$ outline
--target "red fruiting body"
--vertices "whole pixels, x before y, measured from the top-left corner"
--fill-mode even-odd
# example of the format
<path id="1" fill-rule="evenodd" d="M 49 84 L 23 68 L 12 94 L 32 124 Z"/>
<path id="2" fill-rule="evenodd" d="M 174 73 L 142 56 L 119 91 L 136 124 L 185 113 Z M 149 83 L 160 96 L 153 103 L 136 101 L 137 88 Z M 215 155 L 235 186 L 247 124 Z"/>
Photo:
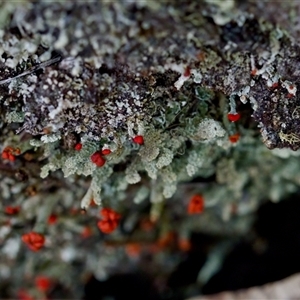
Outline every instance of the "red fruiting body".
<path id="1" fill-rule="evenodd" d="M 8 159 L 9 157 L 9 153 L 5 151 L 3 151 L 1 155 L 2 159 Z"/>
<path id="2" fill-rule="evenodd" d="M 92 156 L 91 154 L 91 161 L 99 167 L 101 167 L 105 164 L 106 160 L 102 157 L 102 155 L 100 151 L 95 152 Z"/>
<path id="3" fill-rule="evenodd" d="M 13 161 L 15 161 L 15 155 L 19 155 L 21 152 L 22 151 L 18 148 L 13 148 L 9 146 L 7 147 L 3 150 L 3 151 L 1 155 L 2 159 Z"/>
<path id="4" fill-rule="evenodd" d="M 109 149 L 103 149 L 101 152 L 102 155 L 109 155 L 111 152 L 111 150 Z"/>
<path id="5" fill-rule="evenodd" d="M 83 238 L 87 238 L 91 236 L 92 235 L 92 231 L 90 227 L 89 226 L 85 226 L 82 231 L 81 233 L 81 237 Z"/>
<path id="6" fill-rule="evenodd" d="M 5 207 L 4 211 L 5 213 L 10 215 L 14 215 L 18 214 L 20 210 L 20 206 L 14 206 L 16 207 L 10 206 L 6 206 L 8 207 Z"/>
<path id="7" fill-rule="evenodd" d="M 102 208 L 100 212 L 101 216 L 102 214 L 103 219 L 108 220 L 108 219 L 111 220 L 119 220 L 121 217 L 121 215 L 112 209 L 108 208 Z"/>
<path id="8" fill-rule="evenodd" d="M 52 225 L 56 223 L 58 218 L 56 214 L 51 214 L 48 218 L 47 223 L 50 225 Z"/>
<path id="9" fill-rule="evenodd" d="M 234 122 L 238 121 L 240 119 L 241 115 L 239 113 L 231 114 L 233 113 L 228 113 L 228 114 L 227 116 L 229 121 Z"/>
<path id="10" fill-rule="evenodd" d="M 23 290 L 19 290 L 17 294 L 18 300 L 34 300 L 34 299 L 27 291 Z"/>
<path id="11" fill-rule="evenodd" d="M 108 234 L 114 231 L 118 226 L 118 221 L 114 220 L 100 220 L 97 224 L 98 227 L 103 233 Z"/>
<path id="12" fill-rule="evenodd" d="M 138 135 L 133 138 L 133 142 L 137 144 L 142 145 L 144 144 L 144 139 L 142 135 Z"/>
<path id="13" fill-rule="evenodd" d="M 15 161 L 15 157 L 12 153 L 11 151 L 4 149 L 1 155 L 2 159 L 13 161 Z"/>
<path id="14" fill-rule="evenodd" d="M 9 153 L 8 156 L 8 160 L 13 161 L 15 161 L 16 158 L 15 157 L 13 154 Z"/>
<path id="15" fill-rule="evenodd" d="M 237 132 L 236 134 L 229 136 L 229 139 L 231 143 L 235 143 L 239 140 L 240 136 L 239 132 L 238 134 Z"/>
<path id="16" fill-rule="evenodd" d="M 182 238 L 178 240 L 178 247 L 181 251 L 186 252 L 190 250 L 191 250 L 192 246 L 192 245 L 189 239 Z"/>
<path id="17" fill-rule="evenodd" d="M 142 248 L 141 244 L 137 243 L 127 243 L 125 246 L 125 250 L 128 256 L 133 257 L 138 257 L 140 255 Z"/>
<path id="18" fill-rule="evenodd" d="M 257 69 L 253 69 L 252 71 L 251 69 L 251 76 L 256 76 L 257 72 Z"/>
<path id="19" fill-rule="evenodd" d="M 184 76 L 186 77 L 189 77 L 191 74 L 190 68 L 188 67 L 187 66 L 184 72 Z"/>
<path id="20" fill-rule="evenodd" d="M 77 143 L 74 148 L 76 151 L 80 151 L 82 148 L 82 144 L 81 143 Z"/>
<path id="21" fill-rule="evenodd" d="M 28 247 L 33 251 L 38 251 L 43 247 L 45 242 L 45 238 L 44 235 L 41 234 L 36 232 L 30 232 L 26 234 L 23 234 L 22 237 L 22 241 L 27 244 Z"/>
<path id="22" fill-rule="evenodd" d="M 98 222 L 97 225 L 100 230 L 104 233 L 108 234 L 115 230 L 118 226 L 121 215 L 112 209 L 108 208 L 103 208 L 102 210 L 101 208 L 100 214 L 102 215 L 103 219 Z"/>
<path id="23" fill-rule="evenodd" d="M 35 279 L 35 284 L 36 288 L 40 290 L 41 291 L 45 292 L 48 291 L 51 286 L 51 281 L 48 277 L 44 276 L 37 276 Z"/>
<path id="24" fill-rule="evenodd" d="M 189 203 L 188 205 L 188 209 L 187 209 L 189 214 L 193 214 L 202 213 L 204 209 L 204 198 L 200 195 L 196 194 L 191 198 Z"/>

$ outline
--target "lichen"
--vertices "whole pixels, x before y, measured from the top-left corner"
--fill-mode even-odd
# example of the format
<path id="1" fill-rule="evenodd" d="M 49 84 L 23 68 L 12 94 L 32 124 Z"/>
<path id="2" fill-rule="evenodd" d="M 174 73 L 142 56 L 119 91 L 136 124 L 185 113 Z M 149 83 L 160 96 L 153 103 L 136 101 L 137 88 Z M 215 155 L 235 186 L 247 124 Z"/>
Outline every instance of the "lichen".
<path id="1" fill-rule="evenodd" d="M 89 252 L 86 264 L 89 270 L 101 269 L 101 277 L 119 268 L 119 264 L 106 260 L 114 254 L 120 262 L 125 257 L 116 250 L 110 253 L 104 246 L 105 241 L 122 244 L 137 236 L 150 244 L 163 232 L 172 227 L 186 235 L 193 231 L 216 233 L 226 231 L 227 235 L 244 234 L 248 230 L 252 213 L 265 200 L 279 201 L 283 196 L 295 192 L 300 184 L 298 152 L 291 152 L 300 148 L 299 77 L 299 48 L 297 30 L 290 27 L 285 14 L 280 27 L 271 22 L 278 14 L 270 16 L 255 3 L 195 1 L 185 4 L 148 1 L 140 2 L 59 2 L 55 3 L 23 1 L 17 4 L 5 2 L 0 4 L 0 151 L 9 147 L 21 149 L 9 160 L 3 156 L 0 162 L 0 206 L 2 210 L 10 203 L 21 206 L 21 213 L 14 220 L 18 233 L 36 227 L 49 235 L 45 249 L 46 253 L 54 252 L 61 265 L 52 272 L 70 284 L 72 262 L 86 256 L 86 252 L 75 251 L 63 242 L 72 240 L 78 249 L 85 246 L 79 240 L 78 234 L 87 226 L 95 229 L 98 208 L 109 206 L 122 213 L 121 227 L 109 237 L 97 238 L 97 246 Z M 188 216 L 186 208 L 189 194 L 201 193 L 206 200 L 203 216 Z M 2 229 L 0 238 L 9 240 L 0 263 L 1 269 L 8 254 L 7 247 L 15 247 L 10 256 L 19 255 L 11 229 Z M 58 214 L 60 225 L 68 233 L 60 234 L 44 220 L 52 213 Z M 142 232 L 142 219 L 147 215 L 157 228 L 150 233 Z M 69 215 L 79 207 L 86 211 L 86 217 Z M 280 3 L 266 3 L 269 9 L 279 6 L 284 12 L 287 8 Z M 45 264 L 32 257 L 37 270 L 43 270 Z M 96 152 L 101 159 L 101 165 L 94 162 L 92 157 Z M 7 215 L 0 215 L 0 224 L 6 224 Z M 228 115 L 238 115 L 239 119 L 231 120 Z M 291 11 L 295 13 L 295 4 L 289 3 Z M 234 142 L 229 138 L 233 136 L 239 136 Z M 44 261 L 50 264 L 47 254 Z M 68 276 L 61 276 L 65 272 L 70 272 Z"/>

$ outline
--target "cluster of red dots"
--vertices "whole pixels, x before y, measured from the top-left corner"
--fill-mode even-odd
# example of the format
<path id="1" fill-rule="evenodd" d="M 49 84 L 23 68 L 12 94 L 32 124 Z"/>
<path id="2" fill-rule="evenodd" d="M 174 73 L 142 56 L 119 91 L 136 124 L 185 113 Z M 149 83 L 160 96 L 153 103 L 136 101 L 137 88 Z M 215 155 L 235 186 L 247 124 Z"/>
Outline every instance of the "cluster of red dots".
<path id="1" fill-rule="evenodd" d="M 103 233 L 108 234 L 112 232 L 118 227 L 120 219 L 121 219 L 121 215 L 112 209 L 110 208 L 103 208 L 102 210 L 101 208 L 100 214 L 102 217 L 102 218 L 97 224 L 98 227 Z"/>
<path id="2" fill-rule="evenodd" d="M 20 206 L 6 206 L 4 209 L 5 214 L 10 215 L 17 215 L 20 211 Z"/>
<path id="3" fill-rule="evenodd" d="M 15 161 L 16 157 L 15 156 L 20 154 L 21 152 L 19 148 L 15 148 L 8 146 L 3 150 L 1 155 L 2 159 L 12 161 L 12 162 Z"/>
<path id="4" fill-rule="evenodd" d="M 90 158 L 93 163 L 98 167 L 102 167 L 106 162 L 105 158 L 102 155 L 101 151 L 96 151 L 98 152 L 93 153 Z"/>
<path id="5" fill-rule="evenodd" d="M 227 117 L 230 122 L 237 122 L 240 118 L 241 117 L 240 113 L 228 113 Z M 229 141 L 232 143 L 237 143 L 240 137 L 240 134 L 239 133 L 235 133 L 235 134 L 229 136 Z"/>
<path id="6" fill-rule="evenodd" d="M 43 247 L 45 243 L 45 239 L 44 235 L 33 231 L 30 232 L 22 235 L 22 241 L 33 251 L 38 251 Z"/>
<path id="7" fill-rule="evenodd" d="M 111 154 L 111 150 L 107 148 L 97 151 L 90 156 L 91 161 L 98 167 L 101 167 L 105 165 L 106 161 L 107 160 L 103 157 L 110 154 Z M 133 142 L 137 144 L 142 145 L 144 144 L 144 139 L 142 135 L 136 135 L 132 140 Z M 81 150 L 83 146 L 82 143 L 77 143 L 74 147 L 74 148 L 76 151 L 80 151 Z"/>

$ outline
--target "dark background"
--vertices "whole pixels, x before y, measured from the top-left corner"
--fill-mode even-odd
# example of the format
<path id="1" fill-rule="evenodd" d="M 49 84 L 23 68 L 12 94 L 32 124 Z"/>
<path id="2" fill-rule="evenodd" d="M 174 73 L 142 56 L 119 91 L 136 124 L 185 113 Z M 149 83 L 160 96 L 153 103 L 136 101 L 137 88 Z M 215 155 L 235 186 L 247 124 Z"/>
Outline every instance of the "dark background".
<path id="1" fill-rule="evenodd" d="M 156 299 L 179 300 L 191 295 L 204 294 L 211 294 L 227 290 L 236 290 L 260 285 L 279 280 L 300 271 L 300 262 L 299 258 L 300 248 L 300 208 L 299 195 L 295 195 L 281 202 L 264 204 L 257 212 L 256 221 L 252 229 L 253 234 L 239 240 L 226 257 L 220 270 L 201 289 L 196 283 L 197 276 L 207 257 L 207 251 L 212 243 L 216 242 L 213 237 L 195 233 L 191 234 L 192 249 L 172 274 L 168 278 L 167 286 L 164 292 L 159 292 L 155 286 L 154 279 L 140 273 L 121 275 L 116 275 L 101 283 L 91 276 L 85 287 L 85 299 L 108 299 L 112 300 L 125 299 L 137 299 L 152 300 Z"/>

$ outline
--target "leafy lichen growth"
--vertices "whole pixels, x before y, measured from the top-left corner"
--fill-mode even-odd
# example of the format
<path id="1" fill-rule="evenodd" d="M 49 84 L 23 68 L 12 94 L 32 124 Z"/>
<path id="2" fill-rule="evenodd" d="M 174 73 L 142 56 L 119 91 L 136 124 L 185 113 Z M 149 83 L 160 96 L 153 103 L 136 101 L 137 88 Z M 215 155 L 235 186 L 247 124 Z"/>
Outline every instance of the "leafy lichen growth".
<path id="1" fill-rule="evenodd" d="M 78 233 L 81 229 L 83 221 L 73 222 L 67 215 L 75 203 L 90 212 L 91 220 L 96 218 L 91 204 L 114 207 L 124 213 L 135 210 L 142 212 L 149 203 L 148 212 L 152 221 L 160 220 L 158 232 L 173 226 L 175 220 L 185 220 L 176 224 L 181 232 L 196 230 L 216 232 L 224 229 L 221 220 L 226 220 L 231 232 L 243 232 L 250 222 L 230 223 L 232 216 L 239 216 L 241 221 L 267 199 L 277 201 L 285 194 L 294 192 L 300 184 L 298 154 L 300 145 L 299 90 L 299 47 L 297 33 L 289 27 L 287 20 L 282 21 L 283 29 L 259 17 L 271 18 L 254 3 L 197 1 L 193 1 L 183 6 L 179 3 L 169 4 L 151 1 L 137 2 L 94 2 L 90 3 L 64 2 L 55 3 L 23 1 L 17 4 L 0 3 L 0 108 L 1 152 L 8 147 L 21 149 L 11 160 L 5 158 L 0 161 L 2 208 L 10 201 L 22 206 L 23 213 L 18 222 L 27 228 L 36 223 L 41 226 L 42 221 L 33 219 L 39 214 L 39 207 L 45 207 L 42 217 L 55 210 L 62 218 L 62 225 Z M 186 200 L 191 193 L 204 194 L 206 212 L 202 218 L 192 218 L 186 221 Z M 133 233 L 141 220 L 125 220 L 121 230 Z M 64 248 L 57 255 L 69 268 L 72 255 Z M 49 246 L 61 243 L 54 233 L 49 241 Z M 234 123 L 227 117 L 238 113 L 241 118 Z M 101 164 L 91 158 L 96 152 L 100 156 Z M 122 242 L 122 234 L 116 233 L 115 239 Z M 136 136 L 142 137 L 137 144 Z"/>

